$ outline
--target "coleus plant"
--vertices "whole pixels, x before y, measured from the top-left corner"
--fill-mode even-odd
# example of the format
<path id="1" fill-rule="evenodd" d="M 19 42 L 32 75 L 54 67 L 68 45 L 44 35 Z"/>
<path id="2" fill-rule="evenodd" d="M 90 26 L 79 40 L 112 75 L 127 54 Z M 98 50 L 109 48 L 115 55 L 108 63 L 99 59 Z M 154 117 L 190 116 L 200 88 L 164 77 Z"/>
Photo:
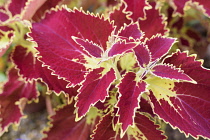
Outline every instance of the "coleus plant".
<path id="1" fill-rule="evenodd" d="M 165 18 L 157 7 L 162 1 L 158 1 L 154 2 L 145 0 L 126 0 L 112 3 L 111 8 L 102 14 L 95 14 L 76 8 L 70 9 L 63 3 L 72 3 L 59 0 L 50 1 L 46 0 L 33 1 L 35 0 L 22 0 L 20 4 L 16 0 L 11 0 L 0 8 L 1 34 L 1 55 L 9 56 L 9 68 L 7 72 L 8 79 L 2 87 L 2 92 L 0 95 L 0 107 L 1 134 L 7 130 L 10 124 L 17 124 L 23 116 L 24 105 L 26 101 L 30 102 L 41 96 L 36 86 L 40 83 L 45 83 L 47 89 L 47 93 L 56 94 L 59 98 L 63 92 L 66 97 L 62 103 L 55 107 L 55 113 L 51 118 L 49 129 L 42 130 L 46 137 L 42 139 L 77 139 L 81 140 L 92 139 L 96 140 L 109 139 L 146 139 L 150 140 L 167 139 L 160 127 L 161 126 L 154 121 L 158 118 L 170 124 L 172 127 L 177 128 L 188 136 L 210 138 L 210 100 L 209 96 L 210 86 L 210 71 L 202 67 L 202 61 L 196 60 L 196 56 L 178 50 L 174 52 L 169 52 L 174 43 L 176 43 L 176 38 L 169 37 L 169 33 L 170 29 L 166 29 L 167 23 Z M 184 5 L 202 5 L 203 11 L 208 17 L 210 13 L 208 8 L 210 3 L 199 0 L 186 1 L 176 0 L 168 2 L 174 7 L 176 13 L 183 14 L 183 9 Z M 29 8 L 35 6 L 35 8 Z"/>

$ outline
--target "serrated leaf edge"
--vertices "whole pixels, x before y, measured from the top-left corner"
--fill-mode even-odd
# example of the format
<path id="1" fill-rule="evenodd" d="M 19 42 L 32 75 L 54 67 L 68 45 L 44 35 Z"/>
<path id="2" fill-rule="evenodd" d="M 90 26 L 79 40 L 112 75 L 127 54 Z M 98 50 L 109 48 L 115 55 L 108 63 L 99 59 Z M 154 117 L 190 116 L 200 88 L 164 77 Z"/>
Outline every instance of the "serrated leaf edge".
<path id="1" fill-rule="evenodd" d="M 181 81 L 189 82 L 195 84 L 197 84 L 197 82 L 191 78 L 191 77 L 184 73 L 184 72 L 181 68 L 177 68 L 171 64 L 165 64 L 167 65 L 163 64 L 157 64 L 156 66 L 160 65 L 158 66 L 164 65 L 169 67 L 174 70 L 176 70 L 180 73 L 184 74 L 186 76 L 191 79 L 191 81 L 178 79 L 172 78 L 170 78 L 159 76 L 152 72 L 154 71 L 152 69 L 151 72 L 154 76 L 160 77 L 158 78 L 165 79 L 174 80 L 178 82 L 183 82 Z"/>
<path id="2" fill-rule="evenodd" d="M 133 110 L 134 114 L 132 117 L 133 124 L 128 126 L 124 132 L 121 126 L 120 129 L 120 136 L 121 138 L 125 135 L 127 130 L 128 130 L 129 127 L 134 127 L 135 123 L 134 118 L 135 120 L 135 114 L 136 114 L 135 112 L 138 112 L 136 111 L 139 107 L 140 109 L 140 104 L 138 104 L 138 106 L 134 108 L 134 112 Z M 122 77 L 120 81 L 121 82 L 116 85 L 117 89 L 117 91 L 119 94 L 117 101 L 114 107 L 118 109 L 116 113 L 116 116 L 120 117 L 118 116 L 121 116 L 117 113 L 119 113 L 119 109 L 120 109 L 117 105 L 120 99 L 120 98 L 122 95 L 119 90 L 119 86 L 122 82 L 122 80 L 126 75 L 126 74 L 130 72 L 126 72 Z M 139 103 L 141 100 L 141 96 L 144 92 L 148 92 L 147 91 L 148 84 L 145 82 L 146 84 L 145 91 L 144 91 L 140 93 L 139 94 L 138 98 L 137 99 Z M 117 123 L 117 124 L 121 124 L 122 127 L 122 122 L 119 122 L 119 117 Z M 140 82 L 138 81 L 136 81 L 136 85 Z M 116 128 L 116 126 L 114 126 L 114 131 Z M 137 76 L 136 73 L 135 75 Z M 136 80 L 136 78 L 134 79 Z"/>
<path id="3" fill-rule="evenodd" d="M 86 117 L 84 116 L 88 113 L 87 112 L 89 112 L 90 108 L 95 105 L 98 101 L 104 102 L 106 99 L 106 97 L 109 97 L 108 92 L 109 94 L 109 89 L 112 84 L 116 79 L 117 76 L 114 69 L 113 68 L 109 68 L 111 69 L 106 73 L 105 74 L 100 76 L 97 80 L 100 79 L 105 75 L 112 69 L 113 69 L 115 77 L 115 79 L 111 82 L 110 83 L 107 89 L 106 88 L 107 96 L 105 96 L 104 100 L 99 99 L 97 102 L 93 103 L 90 104 L 88 111 L 83 115 L 79 117 L 78 114 L 78 107 L 76 106 L 78 101 L 77 99 L 79 94 L 81 94 L 80 90 L 82 87 L 82 86 L 77 90 L 78 92 L 77 96 L 73 99 L 76 100 L 74 106 L 76 108 L 75 111 L 76 116 L 75 121 L 79 121 L 80 120 L 84 117 Z M 85 78 L 81 83 L 81 85 L 86 81 L 87 77 L 87 76 L 86 74 Z M 104 71 L 100 72 L 103 73 L 103 72 Z"/>
<path id="4" fill-rule="evenodd" d="M 145 0 L 145 5 L 146 5 L 143 9 L 144 17 L 142 18 L 138 18 L 138 20 L 145 20 L 146 18 L 146 10 L 152 9 L 152 7 L 147 0 Z M 127 11 L 128 14 L 128 19 L 132 20 L 133 23 L 133 19 L 129 17 L 130 16 L 134 13 L 131 11 Z M 123 2 L 125 5 L 125 10 L 124 8 L 125 12 L 128 6 L 128 4 L 123 0 Z"/>

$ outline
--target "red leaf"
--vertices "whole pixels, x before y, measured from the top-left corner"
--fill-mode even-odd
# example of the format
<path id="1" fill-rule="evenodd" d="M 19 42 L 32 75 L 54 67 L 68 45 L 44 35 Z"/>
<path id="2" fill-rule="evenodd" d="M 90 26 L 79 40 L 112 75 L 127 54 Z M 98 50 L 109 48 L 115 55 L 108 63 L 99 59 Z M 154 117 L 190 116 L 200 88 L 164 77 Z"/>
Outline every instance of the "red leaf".
<path id="1" fill-rule="evenodd" d="M 144 115 L 139 114 L 141 113 L 136 113 L 135 119 L 135 123 L 138 129 L 143 133 L 144 137 L 146 137 L 147 140 L 161 140 L 166 139 L 166 136 L 162 135 L 163 132 L 159 130 L 156 130 L 160 128 L 160 126 L 154 124 L 154 122 L 149 119 L 149 118 Z M 142 139 L 142 134 L 138 134 L 138 131 L 136 135 L 138 136 L 136 137 L 140 137 L 138 138 Z"/>
<path id="2" fill-rule="evenodd" d="M 27 81 L 30 80 L 39 78 L 39 73 L 37 71 L 38 69 L 36 67 L 36 61 L 37 61 L 34 57 L 32 52 L 31 52 L 25 48 L 21 46 L 16 46 L 13 53 L 12 54 L 12 59 L 15 64 L 16 64 L 20 74 L 23 75 L 23 76 Z"/>
<path id="3" fill-rule="evenodd" d="M 88 140 L 91 130 L 91 126 L 87 124 L 85 119 L 80 120 L 79 122 L 75 122 L 74 108 L 72 103 L 71 105 L 67 105 L 57 111 L 56 110 L 56 115 L 52 116 L 52 120 L 51 122 L 52 126 L 48 132 L 44 131 L 44 133 L 48 135 L 47 138 L 42 139 L 44 140 L 66 140 L 71 140 L 69 139 L 76 140 Z"/>
<path id="4" fill-rule="evenodd" d="M 158 64 L 160 65 L 156 65 L 152 70 L 152 73 L 157 76 L 163 78 L 173 79 L 178 80 L 191 81 L 191 82 L 193 81 L 189 76 L 179 69 L 176 68 L 172 66 L 163 64 Z"/>
<path id="5" fill-rule="evenodd" d="M 100 58 L 103 52 L 103 49 L 99 46 L 98 45 L 93 43 L 94 42 L 89 42 L 88 40 L 84 40 L 79 38 L 73 37 L 74 41 L 79 45 L 84 48 L 84 50 L 88 51 L 86 52 L 93 56 L 97 58 Z"/>
<path id="6" fill-rule="evenodd" d="M 147 45 L 150 52 L 151 52 L 152 60 L 153 61 L 157 59 L 161 59 L 164 55 L 166 55 L 172 46 L 175 41 L 175 39 L 173 38 L 169 38 L 158 36 L 154 36 L 156 37 L 153 37 L 150 39 L 146 41 L 146 45 Z"/>
<path id="7" fill-rule="evenodd" d="M 164 61 L 165 64 L 171 64 L 177 68 L 182 68 L 180 69 L 184 71 L 184 73 L 188 75 L 197 82 L 197 85 L 209 86 L 210 85 L 210 81 L 209 74 L 210 71 L 202 67 L 202 63 L 201 61 L 197 61 L 195 60 L 195 56 L 188 56 L 187 53 L 183 53 L 179 51 L 166 58 Z"/>
<path id="8" fill-rule="evenodd" d="M 9 19 L 9 15 L 7 14 L 5 10 L 0 9 L 0 22 L 3 22 Z"/>
<path id="9" fill-rule="evenodd" d="M 184 7 L 186 3 L 187 2 L 190 0 L 174 0 L 174 3 L 176 7 L 176 12 L 181 13 L 179 14 L 184 14 Z"/>
<path id="10" fill-rule="evenodd" d="M 138 107 L 140 95 L 146 90 L 146 83 L 142 81 L 140 82 L 135 82 L 136 74 L 132 72 L 128 72 L 124 77 L 118 87 L 119 87 L 119 91 L 121 95 L 117 104 L 119 117 L 119 122 L 122 123 L 122 127 L 123 131 L 126 131 L 128 127 L 129 126 L 133 124 L 135 112 L 136 108 Z"/>
<path id="11" fill-rule="evenodd" d="M 153 110 L 150 104 L 150 102 L 143 98 L 142 97 L 139 105 L 140 107 L 141 108 L 137 109 L 137 111 L 142 112 L 143 112 L 147 113 L 153 117 L 155 117 L 155 113 L 154 115 Z"/>
<path id="12" fill-rule="evenodd" d="M 86 73 L 86 69 L 82 63 L 84 63 L 83 56 L 82 54 L 87 55 L 87 54 L 71 37 L 73 36 L 81 38 L 85 40 L 86 39 L 90 40 L 106 49 L 106 44 L 109 34 L 110 36 L 113 29 L 113 27 L 111 23 L 103 18 L 96 17 L 92 15 L 86 14 L 82 12 L 77 10 L 68 12 L 66 9 L 61 9 L 57 11 L 51 11 L 51 13 L 46 15 L 46 17 L 39 23 L 34 23 L 33 26 L 31 35 L 38 45 L 38 51 L 40 52 L 40 56 L 42 56 L 42 60 L 45 64 L 50 66 L 50 68 L 54 70 L 56 74 L 67 79 L 68 81 L 72 82 L 71 85 L 75 85 L 79 83 L 83 80 Z"/>
<path id="13" fill-rule="evenodd" d="M 0 135 L 5 131 L 7 131 L 8 126 L 13 123 L 18 124 L 22 115 L 22 109 L 15 103 L 18 101 L 22 98 L 26 98 L 27 100 L 31 100 L 37 98 L 38 96 L 38 92 L 37 94 L 35 82 L 25 83 L 27 82 L 21 81 L 20 82 L 19 77 L 16 70 L 14 68 L 10 70 L 8 74 L 9 75 L 9 79 L 5 84 L 3 88 L 3 92 L 0 95 L 0 125 Z"/>
<path id="14" fill-rule="evenodd" d="M 130 17 L 131 17 L 134 22 L 138 21 L 138 19 L 140 19 L 141 17 L 141 19 L 145 18 L 146 15 L 145 10 L 150 8 L 150 6 L 147 1 L 148 0 L 124 0 L 127 5 L 126 10 L 126 11 L 130 11 L 131 13 Z"/>
<path id="15" fill-rule="evenodd" d="M 177 127 L 182 131 L 184 131 L 187 135 L 191 134 L 192 136 L 197 137 L 200 135 L 210 138 L 210 125 L 209 118 L 210 114 L 210 110 L 209 105 L 210 107 L 210 103 L 209 99 L 208 101 L 199 97 L 198 97 L 200 93 L 205 90 L 200 91 L 200 89 L 199 88 L 199 93 L 196 89 L 191 86 L 186 87 L 186 85 L 183 85 L 180 90 L 181 92 L 182 90 L 182 94 L 178 93 L 176 97 L 174 98 L 175 97 L 170 98 L 170 102 L 174 105 L 172 107 L 167 101 L 163 100 L 157 101 L 153 95 L 151 94 L 150 96 L 151 100 L 154 105 L 154 112 L 159 115 L 159 117 L 170 123 L 173 127 Z M 188 94 L 194 90 L 195 90 L 197 91 L 197 92 L 192 93 L 195 95 L 190 95 Z M 190 89 L 190 88 L 193 90 L 184 90 L 185 88 Z M 208 89 L 204 89 L 209 91 L 210 89 L 209 87 Z M 206 99 L 208 98 L 207 96 Z"/>
<path id="16" fill-rule="evenodd" d="M 188 83 L 184 82 L 178 83 L 174 83 L 175 86 L 172 90 L 176 92 L 176 96 L 170 98 L 170 103 L 164 100 L 157 101 L 152 94 L 150 96 L 155 108 L 154 109 L 155 113 L 156 113 L 167 122 L 169 122 L 172 126 L 177 127 L 182 131 L 183 131 L 187 134 L 191 134 L 192 136 L 197 137 L 200 135 L 210 138 L 210 100 L 209 96 L 210 86 L 210 71 L 205 69 L 201 66 L 201 62 L 195 61 L 195 57 L 189 57 L 186 53 L 176 52 L 171 56 L 165 59 L 164 62 L 172 64 L 178 68 L 180 68 L 188 75 L 195 80 L 197 84 Z"/>
<path id="17" fill-rule="evenodd" d="M 133 138 L 129 137 L 126 135 L 122 138 L 120 138 L 120 134 L 114 131 L 113 128 L 113 117 L 110 112 L 109 114 L 108 114 L 102 118 L 98 124 L 96 126 L 94 130 L 94 134 L 90 136 L 94 139 L 91 140 L 126 140 L 130 139 L 128 140 L 133 140 Z"/>
<path id="18" fill-rule="evenodd" d="M 126 24 L 127 25 L 129 25 L 131 22 L 131 20 L 127 18 L 127 14 L 129 14 L 125 12 L 125 4 L 123 3 L 122 2 L 119 8 L 120 9 L 115 9 L 114 11 L 110 13 L 110 19 L 113 20 L 114 20 L 114 24 L 116 25 L 116 31 L 117 31 Z"/>
<path id="19" fill-rule="evenodd" d="M 108 94 L 109 86 L 110 88 L 111 84 L 115 79 L 115 73 L 113 69 L 112 69 L 104 75 L 101 74 L 104 68 L 97 68 L 99 69 L 95 69 L 88 74 L 85 81 L 84 82 L 79 90 L 78 99 L 76 105 L 76 106 L 78 109 L 78 118 L 79 118 L 86 114 L 90 107 L 92 105 L 96 103 L 100 100 L 104 100 Z"/>
<path id="20" fill-rule="evenodd" d="M 25 6 L 27 1 L 29 0 L 18 0 L 20 1 L 15 0 L 11 0 L 9 4 L 8 9 L 12 14 L 12 16 L 14 16 L 21 13 Z"/>
<path id="21" fill-rule="evenodd" d="M 121 30 L 120 31 L 118 35 L 120 37 L 123 39 L 127 39 L 128 42 L 130 38 L 131 39 L 140 39 L 143 35 L 143 34 L 139 29 L 138 25 L 135 23 L 136 24 L 131 24 L 127 26 Z"/>
<path id="22" fill-rule="evenodd" d="M 71 96 L 76 96 L 77 93 L 75 88 L 66 88 L 66 87 L 68 84 L 68 82 L 62 79 L 57 79 L 59 78 L 55 75 L 51 75 L 52 71 L 50 70 L 46 67 L 42 67 L 42 63 L 34 57 L 32 52 L 31 52 L 27 49 L 21 46 L 17 46 L 14 51 L 12 55 L 12 58 L 15 64 L 16 64 L 20 74 L 28 81 L 28 80 L 32 81 L 33 79 L 37 79 L 39 78 L 46 83 L 49 89 L 54 91 L 57 93 L 61 93 L 59 92 L 63 91 Z"/>
<path id="23" fill-rule="evenodd" d="M 115 43 L 111 48 L 108 53 L 108 56 L 111 57 L 125 53 L 125 52 L 130 50 L 134 48 L 136 45 L 136 43 L 130 43 L 132 42 L 128 43 L 130 42 L 126 43 L 125 41 L 120 42 L 122 41 L 119 41 Z"/>
<path id="24" fill-rule="evenodd" d="M 139 64 L 142 68 L 146 67 L 149 63 L 151 59 L 151 56 L 148 48 L 143 44 L 139 44 L 138 46 L 133 49 L 136 57 L 137 57 L 138 62 Z"/>
<path id="25" fill-rule="evenodd" d="M 154 4 L 156 3 L 150 3 L 150 6 L 151 4 L 153 8 L 149 10 L 146 11 L 146 19 L 144 20 L 139 20 L 140 30 L 141 30 L 145 33 L 145 37 L 150 38 L 154 35 L 159 34 L 164 35 L 166 34 L 168 30 L 166 29 L 166 25 L 165 21 L 163 17 L 160 13 L 159 10 L 155 9 L 155 5 Z"/>

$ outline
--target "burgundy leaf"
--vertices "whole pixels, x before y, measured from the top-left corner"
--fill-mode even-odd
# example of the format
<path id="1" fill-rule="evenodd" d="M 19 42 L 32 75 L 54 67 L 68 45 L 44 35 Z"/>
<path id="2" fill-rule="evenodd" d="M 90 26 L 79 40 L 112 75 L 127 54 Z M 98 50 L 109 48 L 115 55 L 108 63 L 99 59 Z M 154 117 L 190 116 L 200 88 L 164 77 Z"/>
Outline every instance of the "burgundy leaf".
<path id="1" fill-rule="evenodd" d="M 126 135 L 122 138 L 120 138 L 120 134 L 114 131 L 113 128 L 113 117 L 110 113 L 105 116 L 103 116 L 103 117 L 100 121 L 96 126 L 94 130 L 94 134 L 90 136 L 94 139 L 91 140 L 129 140 L 127 139 L 131 140 L 135 140 L 133 138 Z"/>
<path id="2" fill-rule="evenodd" d="M 59 93 L 63 91 L 71 96 L 76 96 L 77 93 L 75 88 L 72 87 L 68 88 L 67 89 L 68 82 L 62 79 L 57 79 L 59 78 L 55 75 L 51 75 L 52 71 L 47 68 L 48 67 L 43 67 L 41 62 L 34 57 L 32 52 L 31 52 L 27 49 L 21 46 L 17 46 L 14 51 L 12 55 L 13 62 L 16 64 L 20 74 L 28 81 L 28 80 L 32 81 L 34 79 L 42 79 L 42 81 L 46 83 L 49 89 L 54 91 L 57 93 Z"/>
<path id="3" fill-rule="evenodd" d="M 158 36 L 154 36 L 156 37 L 152 37 L 151 39 L 147 40 L 146 45 L 147 45 L 150 52 L 151 52 L 152 60 L 153 61 L 157 59 L 161 59 L 164 55 L 166 55 L 172 46 L 175 41 L 175 39 L 174 38 L 170 38 Z"/>
<path id="4" fill-rule="evenodd" d="M 135 111 L 138 106 L 140 98 L 140 96 L 146 89 L 146 83 L 142 81 L 140 82 L 136 82 L 135 79 L 136 78 L 136 74 L 132 72 L 128 72 L 124 77 L 118 87 L 119 87 L 119 89 L 120 95 L 121 95 L 117 104 L 119 117 L 119 122 L 122 123 L 122 127 L 123 131 L 126 131 L 128 127 L 129 126 L 133 125 L 134 118 L 135 114 Z"/>
<path id="5" fill-rule="evenodd" d="M 142 20 L 144 19 L 139 20 L 140 30 L 142 30 L 145 34 L 144 38 L 145 37 L 150 38 L 154 35 L 159 34 L 164 35 L 166 34 L 168 30 L 166 28 L 166 23 L 163 17 L 164 16 L 160 14 L 159 10 L 155 9 L 155 3 L 149 3 L 151 4 L 153 8 L 146 11 L 146 19 Z"/>
<path id="6" fill-rule="evenodd" d="M 184 7 L 186 3 L 187 2 L 190 0 L 174 0 L 174 3 L 176 7 L 176 12 L 181 13 L 179 14 L 184 14 Z"/>
<path id="7" fill-rule="evenodd" d="M 192 56 L 188 56 L 187 53 L 182 52 L 178 51 L 165 59 L 164 62 L 166 64 L 171 64 L 177 68 L 182 68 L 180 69 L 184 71 L 184 73 L 188 75 L 197 82 L 197 86 L 198 84 L 200 85 L 207 86 L 207 88 L 210 84 L 209 73 L 210 71 L 202 67 L 202 63 L 203 62 L 194 60 L 196 59 L 194 55 Z"/>
<path id="8" fill-rule="evenodd" d="M 134 23 L 136 24 L 131 24 L 127 26 L 121 30 L 120 31 L 118 35 L 120 37 L 122 37 L 122 39 L 126 39 L 127 38 L 128 39 L 132 38 L 130 39 L 140 39 L 143 35 L 143 34 L 139 29 L 138 24 Z"/>
<path id="9" fill-rule="evenodd" d="M 147 117 L 146 116 L 141 114 L 137 112 L 135 116 L 135 123 L 137 127 L 143 134 L 146 138 L 148 140 L 161 140 L 166 139 L 166 136 L 162 135 L 163 131 L 157 130 L 158 129 L 161 127 L 159 125 L 155 125 L 153 121 L 152 121 Z M 142 139 L 142 133 L 138 134 L 138 132 L 137 132 L 136 136 L 140 138 L 138 139 Z"/>
<path id="10" fill-rule="evenodd" d="M 157 99 L 151 94 L 150 96 L 151 100 L 154 105 L 154 112 L 161 118 L 170 123 L 173 127 L 177 127 L 182 131 L 184 131 L 187 135 L 191 134 L 192 136 L 197 137 L 200 135 L 210 138 L 210 127 L 209 119 L 210 111 L 209 107 L 210 105 L 210 101 L 200 98 L 198 94 L 205 90 L 210 90 L 210 88 L 200 91 L 200 89 L 192 88 L 192 86 L 190 86 L 186 87 L 186 85 L 182 85 L 180 91 L 182 91 L 182 94 L 177 94 L 176 98 L 175 96 L 170 98 L 170 103 L 164 100 L 161 100 L 157 101 Z M 194 90 L 195 90 L 197 91 L 192 93 L 194 94 L 188 94 Z M 190 89 L 190 88 L 193 90 L 184 90 L 185 88 Z M 170 105 L 173 104 L 173 106 Z"/>
<path id="11" fill-rule="evenodd" d="M 152 73 L 157 76 L 163 78 L 173 79 L 178 80 L 191 81 L 191 82 L 193 81 L 189 76 L 179 69 L 173 67 L 173 66 L 162 64 L 158 64 L 160 65 L 156 65 L 152 70 Z"/>
<path id="12" fill-rule="evenodd" d="M 0 9 L 0 23 L 5 21 L 9 19 L 9 15 L 7 14 L 5 10 Z"/>
<path id="13" fill-rule="evenodd" d="M 125 52 L 130 50 L 134 48 L 136 45 L 136 43 L 130 43 L 132 42 L 128 43 L 130 42 L 126 43 L 125 41 L 120 42 L 122 41 L 119 41 L 115 43 L 111 48 L 108 53 L 108 56 L 111 57 L 116 56 L 114 55 L 119 55 L 125 53 Z"/>
<path id="14" fill-rule="evenodd" d="M 125 12 L 125 4 L 123 3 L 122 2 L 119 8 L 120 9 L 115 9 L 114 11 L 110 13 L 110 19 L 113 20 L 114 20 L 114 25 L 116 25 L 116 31 L 117 31 L 126 24 L 127 25 L 129 25 L 131 22 L 131 20 L 127 18 L 128 14 L 127 16 L 128 13 Z"/>
<path id="15" fill-rule="evenodd" d="M 185 53 L 177 52 L 172 55 L 164 60 L 164 62 L 172 64 L 178 68 L 181 68 L 183 71 L 197 82 L 197 84 L 195 84 L 184 82 L 179 83 L 175 81 L 172 91 L 176 93 L 176 96 L 170 97 L 168 101 L 162 100 L 157 100 L 151 93 L 151 100 L 154 105 L 154 111 L 162 118 L 167 122 L 169 122 L 172 126 L 177 127 L 182 131 L 183 131 L 187 134 L 191 134 L 192 136 L 197 137 L 200 135 L 210 138 L 210 100 L 209 96 L 210 86 L 210 71 L 205 69 L 201 66 L 201 62 L 195 61 L 195 57 L 190 57 Z"/>
<path id="16" fill-rule="evenodd" d="M 13 53 L 12 54 L 12 59 L 15 64 L 16 64 L 18 69 L 19 69 L 19 73 L 28 81 L 30 80 L 32 81 L 34 79 L 38 79 L 40 75 L 39 74 L 37 70 L 39 70 L 36 67 L 36 61 L 37 61 L 34 57 L 33 53 L 28 50 L 28 49 L 21 46 L 16 46 Z"/>
<path id="17" fill-rule="evenodd" d="M 10 124 L 15 124 L 19 123 L 20 120 L 23 115 L 22 114 L 22 108 L 21 108 L 16 104 L 21 98 L 25 98 L 28 100 L 36 99 L 38 96 L 37 89 L 36 91 L 36 86 L 35 82 L 29 82 L 29 83 L 19 80 L 19 77 L 16 69 L 12 68 L 8 73 L 9 77 L 8 81 L 5 84 L 3 88 L 3 91 L 0 95 L 0 125 L 0 135 L 5 131 L 6 131 Z"/>
<path id="18" fill-rule="evenodd" d="M 147 1 L 148 0 L 124 0 L 127 5 L 126 10 L 126 11 L 130 11 L 131 13 L 130 17 L 131 17 L 134 22 L 138 21 L 138 19 L 140 19 L 141 17 L 141 19 L 145 18 L 146 15 L 145 10 L 150 8 L 150 6 Z"/>
<path id="19" fill-rule="evenodd" d="M 139 64 L 142 68 L 146 67 L 149 63 L 151 59 L 151 56 L 148 48 L 143 44 L 139 44 L 138 46 L 133 49 L 136 57 L 137 57 L 138 62 Z"/>
<path id="20" fill-rule="evenodd" d="M 94 42 L 89 42 L 89 41 L 74 37 L 73 39 L 74 39 L 77 44 L 81 45 L 81 47 L 83 47 L 87 52 L 88 53 L 93 56 L 97 58 L 100 58 L 103 52 L 103 49 L 99 46 L 98 45 L 93 43 Z"/>
<path id="21" fill-rule="evenodd" d="M 47 137 L 42 140 L 45 140 L 67 140 L 71 140 L 69 139 L 76 140 L 88 140 L 91 130 L 91 126 L 87 124 L 85 119 L 80 120 L 79 122 L 75 122 L 74 108 L 73 104 L 69 104 L 71 105 L 67 105 L 57 111 L 55 115 L 51 117 L 52 121 L 50 122 L 52 126 L 47 132 L 45 129 L 44 133 L 47 134 Z"/>
<path id="22" fill-rule="evenodd" d="M 137 111 L 142 112 L 143 112 L 147 113 L 153 117 L 155 117 L 155 113 L 154 115 L 153 110 L 151 106 L 150 102 L 143 98 L 141 98 L 139 106 L 140 106 L 139 110 L 138 108 Z"/>
<path id="23" fill-rule="evenodd" d="M 78 98 L 76 105 L 76 106 L 78 109 L 78 116 L 79 118 L 86 114 L 90 107 L 92 105 L 96 103 L 100 100 L 102 101 L 103 100 L 108 96 L 108 90 L 111 85 L 111 84 L 115 79 L 115 73 L 113 69 L 112 69 L 104 75 L 102 75 L 102 72 L 104 68 L 97 68 L 99 69 L 95 69 L 88 74 L 80 89 L 79 90 L 80 94 L 77 96 Z"/>
<path id="24" fill-rule="evenodd" d="M 88 55 L 72 38 L 72 36 L 90 40 L 106 49 L 106 44 L 107 40 L 113 29 L 113 25 L 102 17 L 102 18 L 88 14 L 86 14 L 81 11 L 75 10 L 70 12 L 63 8 L 56 11 L 51 11 L 51 13 L 46 15 L 46 17 L 39 23 L 34 23 L 33 26 L 31 35 L 38 45 L 37 50 L 41 53 L 38 55 L 42 56 L 41 60 L 53 70 L 55 74 L 65 78 L 69 81 L 72 82 L 71 85 L 75 85 L 79 83 L 83 80 L 85 75 L 87 72 L 85 66 L 80 63 L 84 63 L 83 55 Z"/>
<path id="25" fill-rule="evenodd" d="M 11 0 L 9 4 L 8 9 L 12 14 L 12 16 L 14 16 L 18 14 L 22 14 L 21 13 L 25 6 L 27 1 L 29 0 L 18 0 L 20 1 L 15 0 Z"/>

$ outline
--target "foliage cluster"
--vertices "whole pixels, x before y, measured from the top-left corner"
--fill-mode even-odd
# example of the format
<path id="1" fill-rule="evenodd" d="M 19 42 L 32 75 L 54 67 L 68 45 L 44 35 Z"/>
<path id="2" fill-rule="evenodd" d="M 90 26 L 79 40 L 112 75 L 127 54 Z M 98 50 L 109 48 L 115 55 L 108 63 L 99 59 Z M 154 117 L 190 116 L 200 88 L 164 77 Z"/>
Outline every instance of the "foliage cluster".
<path id="1" fill-rule="evenodd" d="M 70 140 L 112 140 L 138 140 L 142 139 L 153 140 L 168 139 L 160 128 L 160 124 L 158 120 L 162 120 L 189 136 L 196 137 L 210 138 L 210 71 L 202 66 L 204 61 L 198 59 L 204 58 L 209 43 L 210 11 L 210 1 L 198 0 L 101 0 L 94 1 L 72 0 L 0 0 L 0 78 L 1 82 L 0 105 L 0 135 L 7 131 L 10 125 L 18 125 L 23 115 L 24 107 L 33 102 L 39 102 L 39 97 L 48 98 L 47 108 L 50 116 L 49 127 L 44 129 L 42 133 L 46 135 L 44 140 Z"/>

